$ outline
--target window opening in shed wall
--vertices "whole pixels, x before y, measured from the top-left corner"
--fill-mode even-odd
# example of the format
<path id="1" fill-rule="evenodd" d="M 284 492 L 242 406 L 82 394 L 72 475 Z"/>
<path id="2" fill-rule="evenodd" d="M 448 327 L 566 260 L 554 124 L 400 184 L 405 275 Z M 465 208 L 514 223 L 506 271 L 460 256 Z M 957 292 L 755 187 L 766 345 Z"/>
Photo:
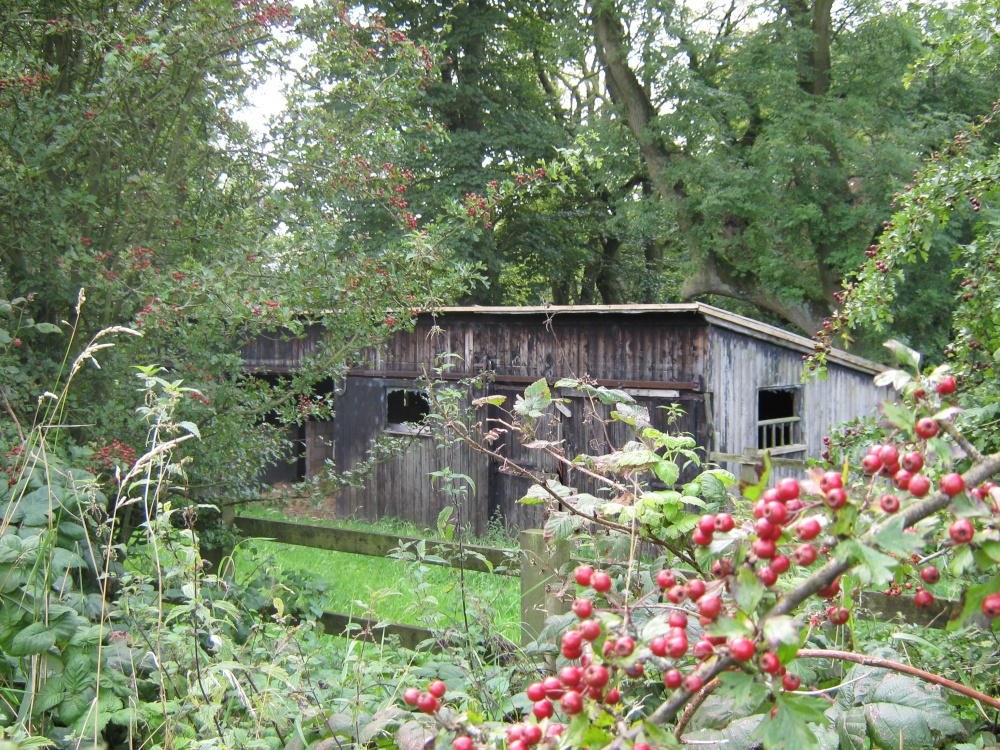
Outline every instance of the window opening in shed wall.
<path id="1" fill-rule="evenodd" d="M 758 390 L 757 443 L 758 449 L 777 449 L 786 448 L 802 449 L 801 422 L 799 415 L 800 389 L 796 388 L 776 388 Z"/>
<path id="2" fill-rule="evenodd" d="M 430 413 L 430 403 L 426 393 L 418 390 L 395 389 L 388 391 L 386 400 L 387 408 L 386 417 L 387 429 L 391 431 L 412 433 L 424 431 L 419 427 Z"/>

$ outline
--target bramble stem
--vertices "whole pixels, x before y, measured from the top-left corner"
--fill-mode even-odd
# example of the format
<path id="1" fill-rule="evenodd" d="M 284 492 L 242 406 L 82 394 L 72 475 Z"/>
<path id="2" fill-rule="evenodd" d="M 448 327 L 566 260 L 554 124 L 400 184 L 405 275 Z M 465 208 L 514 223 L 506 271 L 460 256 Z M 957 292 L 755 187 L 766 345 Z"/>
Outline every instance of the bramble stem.
<path id="1" fill-rule="evenodd" d="M 874 667 L 883 668 L 907 674 L 943 687 L 989 705 L 994 708 L 1000 709 L 1000 699 L 989 696 L 959 683 L 929 672 L 898 662 L 868 655 L 845 651 L 822 649 L 800 649 L 797 654 L 796 659 L 821 658 L 836 659 Z"/>

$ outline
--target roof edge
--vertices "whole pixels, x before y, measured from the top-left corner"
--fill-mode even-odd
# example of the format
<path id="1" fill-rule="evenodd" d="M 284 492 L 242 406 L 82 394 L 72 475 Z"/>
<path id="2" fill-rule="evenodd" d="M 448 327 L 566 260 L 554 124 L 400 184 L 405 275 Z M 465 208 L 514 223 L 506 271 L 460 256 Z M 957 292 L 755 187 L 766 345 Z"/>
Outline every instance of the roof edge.
<path id="1" fill-rule="evenodd" d="M 748 335 L 758 339 L 794 349 L 806 354 L 815 353 L 815 342 L 807 337 L 704 303 L 680 303 L 619 305 L 467 306 L 444 307 L 434 311 L 439 314 L 492 314 L 515 315 L 543 314 L 552 315 L 591 313 L 604 314 L 668 314 L 693 313 L 702 316 L 709 324 Z M 885 370 L 884 366 L 872 361 L 834 348 L 826 356 L 828 362 L 869 373 L 874 375 Z"/>

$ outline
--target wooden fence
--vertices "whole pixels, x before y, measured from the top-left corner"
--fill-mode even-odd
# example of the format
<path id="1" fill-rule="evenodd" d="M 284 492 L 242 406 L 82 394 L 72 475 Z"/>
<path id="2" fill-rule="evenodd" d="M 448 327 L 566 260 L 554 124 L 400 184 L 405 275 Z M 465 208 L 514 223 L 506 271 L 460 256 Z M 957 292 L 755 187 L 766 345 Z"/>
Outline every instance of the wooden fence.
<path id="1" fill-rule="evenodd" d="M 520 548 L 515 550 L 379 533 L 239 516 L 231 519 L 234 526 L 247 537 L 266 539 L 281 543 L 376 557 L 388 557 L 398 548 L 423 541 L 425 545 L 423 562 L 496 575 L 519 576 L 521 580 L 521 625 L 522 643 L 532 642 L 541 631 L 548 616 L 568 611 L 568 604 L 556 596 L 561 583 L 555 574 L 572 560 L 567 541 L 550 546 L 545 543 L 541 529 L 520 532 Z M 865 613 L 878 620 L 897 618 L 926 627 L 944 627 L 959 605 L 953 601 L 937 600 L 931 609 L 916 609 L 912 596 L 890 596 L 876 592 L 865 592 L 857 603 L 857 614 Z M 388 636 L 397 636 L 404 647 L 412 649 L 436 636 L 430 630 L 416 626 L 396 623 L 385 624 L 363 617 L 325 611 L 320 619 L 326 632 L 333 635 L 349 635 L 377 641 Z M 755 481 L 753 466 L 757 459 L 756 455 L 710 454 L 711 461 L 740 463 L 743 467 L 741 479 Z M 774 458 L 771 463 L 777 467 L 806 470 L 807 462 L 795 459 Z"/>

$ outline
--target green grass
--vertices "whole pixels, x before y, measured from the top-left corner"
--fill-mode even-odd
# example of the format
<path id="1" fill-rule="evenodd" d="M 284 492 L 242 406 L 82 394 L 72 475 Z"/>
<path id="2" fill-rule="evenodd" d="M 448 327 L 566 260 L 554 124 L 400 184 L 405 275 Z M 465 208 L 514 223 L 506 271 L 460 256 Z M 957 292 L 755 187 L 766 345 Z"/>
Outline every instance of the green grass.
<path id="1" fill-rule="evenodd" d="M 296 571 L 322 580 L 324 584 L 322 607 L 330 611 L 372 617 L 378 620 L 425 626 L 432 622 L 437 630 L 448 625 L 463 627 L 461 573 L 456 569 L 426 564 L 421 572 L 417 563 L 400 560 L 342 553 L 259 540 L 245 540 L 238 547 L 235 556 L 238 577 L 249 576 L 262 566 L 272 566 L 279 571 Z M 482 613 L 481 622 L 490 624 L 512 640 L 519 640 L 520 602 L 519 578 L 467 571 L 465 575 L 466 607 L 470 620 L 476 619 L 476 613 Z M 309 519 L 308 523 L 313 524 L 425 537 L 431 536 L 414 526 L 397 521 L 385 521 L 375 524 L 356 521 L 323 522 Z M 272 509 L 258 507 L 243 514 L 279 520 L 303 521 Z M 485 543 L 481 538 L 473 543 Z"/>

